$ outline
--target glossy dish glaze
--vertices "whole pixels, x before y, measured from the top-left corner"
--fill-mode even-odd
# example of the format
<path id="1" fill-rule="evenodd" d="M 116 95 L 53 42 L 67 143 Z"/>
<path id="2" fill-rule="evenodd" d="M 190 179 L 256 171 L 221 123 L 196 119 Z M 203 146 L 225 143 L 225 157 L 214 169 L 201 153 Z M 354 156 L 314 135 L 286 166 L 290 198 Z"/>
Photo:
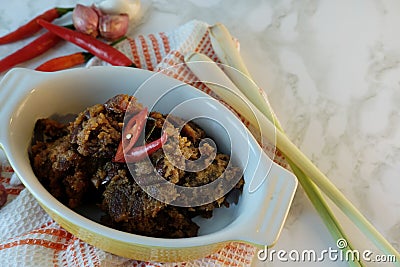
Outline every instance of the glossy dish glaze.
<path id="1" fill-rule="evenodd" d="M 24 69 L 14 69 L 5 76 L 0 85 L 0 98 L 4 107 L 1 111 L 1 123 L 8 126 L 0 129 L 0 143 L 9 161 L 24 184 L 53 219 L 77 237 L 97 247 L 120 256 L 141 260 L 151 260 L 167 262 L 188 260 L 206 256 L 232 241 L 242 241 L 262 247 L 274 245 L 279 235 L 286 217 L 297 186 L 297 180 L 292 174 L 274 163 L 265 155 L 257 143 L 240 121 L 226 108 L 217 101 L 200 91 L 177 80 L 152 72 L 136 69 L 120 67 L 94 67 L 85 69 L 76 69 L 52 73 L 42 73 Z M 237 147 L 231 153 L 232 161 L 243 169 L 246 183 L 238 204 L 215 213 L 212 219 L 199 221 L 200 229 L 199 236 L 191 238 L 173 239 L 154 238 L 126 233 L 109 228 L 87 218 L 92 210 L 83 210 L 79 214 L 69 209 L 50 195 L 33 174 L 28 157 L 28 149 L 32 136 L 33 128 L 37 119 L 57 114 L 77 113 L 90 105 L 101 103 L 119 93 L 129 93 L 135 95 L 145 106 L 152 106 L 155 110 L 165 113 L 175 110 L 176 114 L 184 118 L 208 118 L 198 122 L 216 141 L 223 150 L 229 150 L 234 143 Z M 250 193 L 247 187 L 252 178 L 265 176 L 263 184 L 254 192 Z M 190 103 L 185 108 L 181 103 Z"/>

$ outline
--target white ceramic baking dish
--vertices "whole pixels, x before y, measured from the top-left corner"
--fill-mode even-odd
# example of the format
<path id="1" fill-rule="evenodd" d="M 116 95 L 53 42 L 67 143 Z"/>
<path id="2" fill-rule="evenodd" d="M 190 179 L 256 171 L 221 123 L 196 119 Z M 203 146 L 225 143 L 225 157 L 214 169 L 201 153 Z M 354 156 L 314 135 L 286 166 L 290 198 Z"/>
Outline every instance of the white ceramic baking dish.
<path id="1" fill-rule="evenodd" d="M 297 186 L 297 181 L 294 175 L 272 162 L 263 152 L 257 143 L 240 121 L 225 107 L 204 93 L 179 81 L 160 74 L 138 69 L 119 67 L 93 67 L 82 69 L 75 69 L 53 73 L 42 73 L 25 69 L 13 69 L 5 75 L 0 84 L 0 144 L 13 168 L 26 187 L 53 219 L 70 232 L 85 241 L 108 252 L 133 259 L 169 262 L 174 261 L 184 261 L 209 255 L 232 241 L 241 241 L 260 246 L 271 246 L 276 242 L 285 220 Z M 52 116 L 56 114 L 78 113 L 91 105 L 104 102 L 113 96 L 120 93 L 135 94 L 147 107 L 159 99 L 154 110 L 166 113 L 181 103 L 195 99 L 197 104 L 184 108 L 180 108 L 177 115 L 184 118 L 205 117 L 210 119 L 199 119 L 198 123 L 215 139 L 218 146 L 223 150 L 229 150 L 232 144 L 238 144 L 239 148 L 232 152 L 232 160 L 243 169 L 246 183 L 238 204 L 217 211 L 210 220 L 198 220 L 200 230 L 199 237 L 175 239 L 153 238 L 128 233 L 109 228 L 95 221 L 96 210 L 89 208 L 81 210 L 80 214 L 66 207 L 52 196 L 40 183 L 33 173 L 29 160 L 28 152 L 36 119 Z M 248 185 L 252 177 L 265 177 L 264 182 L 255 192 L 249 192 Z"/>

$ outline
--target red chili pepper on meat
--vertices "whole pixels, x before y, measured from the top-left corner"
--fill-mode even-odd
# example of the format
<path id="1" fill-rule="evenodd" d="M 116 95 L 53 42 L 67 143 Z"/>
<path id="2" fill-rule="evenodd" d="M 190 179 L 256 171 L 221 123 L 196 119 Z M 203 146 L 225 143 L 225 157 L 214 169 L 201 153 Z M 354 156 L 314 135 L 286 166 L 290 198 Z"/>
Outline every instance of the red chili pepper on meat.
<path id="1" fill-rule="evenodd" d="M 51 21 L 62 16 L 67 13 L 73 10 L 73 8 L 60 8 L 56 7 L 48 10 L 41 14 L 37 16 L 24 25 L 20 27 L 14 31 L 7 34 L 1 37 L 0 38 L 0 45 L 15 42 L 24 39 L 33 35 L 43 28 L 37 22 L 38 19 L 42 19 L 47 21 Z"/>
<path id="2" fill-rule="evenodd" d="M 138 113 L 132 117 L 124 127 L 122 134 L 122 139 L 117 150 L 115 157 L 115 161 L 119 162 L 124 159 L 124 151 L 129 151 L 136 143 L 144 128 L 147 117 L 148 110 L 147 107 L 143 109 Z M 123 149 L 123 143 L 124 145 L 127 141 L 128 142 L 128 146 L 127 144 Z"/>
<path id="3" fill-rule="evenodd" d="M 125 158 L 124 156 L 123 161 L 118 161 L 115 159 L 114 161 L 118 162 L 122 162 L 133 163 L 139 161 L 143 159 L 147 156 L 150 155 L 159 149 L 164 145 L 167 140 L 167 134 L 165 131 L 160 138 L 152 142 L 142 146 L 132 148 L 131 150 L 126 153 L 125 154 Z"/>
<path id="4" fill-rule="evenodd" d="M 37 22 L 42 26 L 51 32 L 57 35 L 67 41 L 71 42 L 87 51 L 105 61 L 113 65 L 120 66 L 127 66 L 136 67 L 132 61 L 128 57 L 118 50 L 111 46 L 86 34 L 75 31 L 53 24 L 41 19 L 40 18 Z"/>
<path id="5" fill-rule="evenodd" d="M 35 70 L 47 72 L 50 72 L 57 71 L 69 68 L 86 63 L 89 59 L 93 57 L 93 55 L 87 52 L 77 52 L 79 53 L 75 53 L 68 55 L 55 58 L 54 58 L 45 62 L 36 68 Z"/>
<path id="6" fill-rule="evenodd" d="M 146 120 L 148 111 L 147 107 L 146 107 L 133 117 L 132 118 L 127 124 L 124 128 L 123 134 L 123 138 L 130 142 L 129 143 L 125 148 L 127 151 L 131 149 L 136 143 L 145 125 Z"/>
<path id="7" fill-rule="evenodd" d="M 56 35 L 50 32 L 47 32 L 25 46 L 1 60 L 0 61 L 0 73 L 9 69 L 19 64 L 34 58 L 44 53 L 61 41 L 62 39 Z"/>

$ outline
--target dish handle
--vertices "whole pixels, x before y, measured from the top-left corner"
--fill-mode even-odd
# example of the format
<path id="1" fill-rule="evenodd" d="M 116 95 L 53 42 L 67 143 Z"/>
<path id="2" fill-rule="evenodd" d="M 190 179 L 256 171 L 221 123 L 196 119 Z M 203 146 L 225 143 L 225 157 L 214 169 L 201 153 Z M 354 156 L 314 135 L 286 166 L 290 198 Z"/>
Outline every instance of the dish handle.
<path id="1" fill-rule="evenodd" d="M 241 233 L 238 234 L 241 240 L 259 247 L 270 247 L 274 246 L 282 230 L 292 202 L 298 183 L 296 177 L 290 172 L 273 162 L 267 178 L 262 186 L 257 190 L 266 190 L 265 198 L 258 201 L 263 201 L 263 205 L 264 209 L 255 211 L 252 214 L 248 225 L 254 225 L 253 230 L 249 231 L 248 226 L 241 227 Z"/>
<path id="2" fill-rule="evenodd" d="M 8 141 L 8 137 L 13 114 L 18 106 L 22 98 L 26 96 L 27 90 L 31 90 L 35 85 L 35 83 L 40 82 L 42 78 L 43 73 L 32 70 L 21 68 L 14 68 L 7 72 L 0 82 L 0 148 L 7 152 L 7 148 L 6 148 Z M 32 87 L 26 86 L 19 86 L 23 83 L 27 83 L 28 82 Z"/>
<path id="3" fill-rule="evenodd" d="M 0 82 L 0 148 L 5 149 L 4 147 L 6 142 L 6 139 L 10 117 L 11 101 L 8 101 L 12 95 L 13 91 L 15 91 L 15 87 L 13 85 L 15 82 L 15 71 L 11 70 L 6 74 Z"/>

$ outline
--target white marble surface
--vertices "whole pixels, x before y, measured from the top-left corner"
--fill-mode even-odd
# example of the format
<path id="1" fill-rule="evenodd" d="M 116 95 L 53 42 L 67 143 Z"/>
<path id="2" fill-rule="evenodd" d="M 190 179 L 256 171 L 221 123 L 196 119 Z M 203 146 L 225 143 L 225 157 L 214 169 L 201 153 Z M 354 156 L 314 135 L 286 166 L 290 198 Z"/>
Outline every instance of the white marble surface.
<path id="1" fill-rule="evenodd" d="M 132 31 L 132 35 L 169 30 L 192 19 L 198 19 L 209 23 L 222 22 L 241 43 L 241 51 L 255 80 L 268 94 L 272 105 L 288 135 L 300 148 L 333 182 L 396 248 L 400 249 L 400 41 L 399 33 L 400 16 L 400 2 L 394 0 L 334 1 L 303 0 L 299 1 L 289 0 L 278 1 L 258 0 L 247 1 L 213 0 L 202 1 L 154 0 L 142 25 Z M 293 250 L 313 249 L 317 251 L 336 247 L 336 241 L 332 239 L 325 227 L 303 192 L 299 189 L 281 236 L 274 249 Z M 55 6 L 71 6 L 76 3 L 70 0 L 44 1 L 15 0 L 0 4 L 0 35 L 7 33 L 47 8 Z M 255 260 L 255 266 L 346 266 L 346 263 L 327 260 L 323 263 L 299 262 L 262 262 Z M 338 216 L 346 225 L 346 229 L 352 241 L 359 249 L 374 249 L 357 230 L 337 211 Z M 46 59 L 77 50 L 73 45 L 63 44 L 40 58 L 21 65 L 32 69 Z M 0 59 L 13 51 L 29 40 L 0 47 Z M 87 4 L 93 1 L 80 1 Z M 370 262 L 367 266 L 376 266 Z"/>

